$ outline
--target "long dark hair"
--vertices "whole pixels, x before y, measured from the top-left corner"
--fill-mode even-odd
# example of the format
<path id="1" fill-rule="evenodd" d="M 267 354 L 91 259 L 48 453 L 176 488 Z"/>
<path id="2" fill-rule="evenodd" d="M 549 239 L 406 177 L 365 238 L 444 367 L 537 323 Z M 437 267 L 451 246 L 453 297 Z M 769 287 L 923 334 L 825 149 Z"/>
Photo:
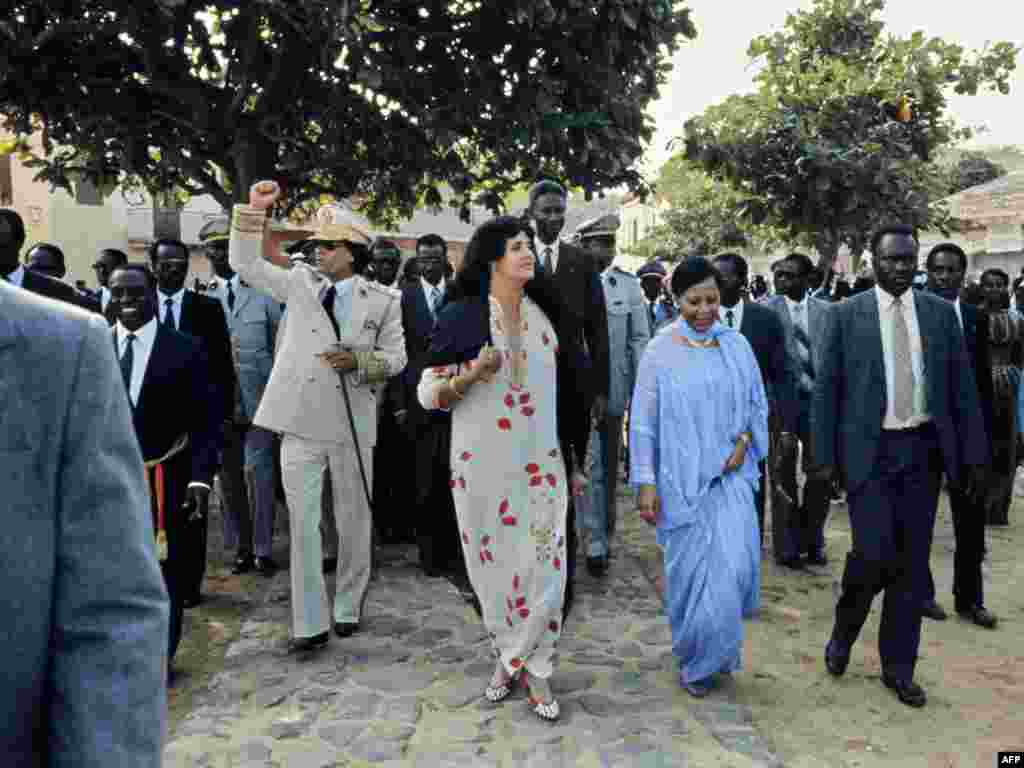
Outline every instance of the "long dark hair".
<path id="1" fill-rule="evenodd" d="M 509 216 L 500 216 L 486 222 L 476 229 L 468 244 L 462 265 L 448 289 L 448 300 L 452 302 L 470 300 L 481 300 L 488 312 L 492 265 L 504 256 L 507 242 L 521 233 L 525 233 L 531 241 L 531 250 L 534 233 L 526 219 Z M 542 310 L 554 327 L 557 334 L 561 331 L 561 305 L 551 280 L 539 271 L 525 284 L 524 292 Z"/>

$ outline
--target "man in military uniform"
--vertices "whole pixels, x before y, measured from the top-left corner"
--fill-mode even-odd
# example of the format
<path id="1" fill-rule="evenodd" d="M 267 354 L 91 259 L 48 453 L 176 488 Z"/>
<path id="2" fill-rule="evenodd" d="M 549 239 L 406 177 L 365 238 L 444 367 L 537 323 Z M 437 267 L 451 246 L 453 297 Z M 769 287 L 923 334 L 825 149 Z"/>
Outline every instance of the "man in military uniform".
<path id="1" fill-rule="evenodd" d="M 663 283 L 667 275 L 665 267 L 659 261 L 653 260 L 643 265 L 637 272 L 645 301 L 645 312 L 648 322 L 649 334 L 652 338 L 660 328 L 674 320 L 678 313 L 674 305 L 665 294 Z"/>
<path id="2" fill-rule="evenodd" d="M 616 515 L 616 502 L 624 416 L 632 392 L 641 355 L 650 337 L 649 323 L 639 278 L 612 265 L 615 256 L 616 234 L 621 221 L 616 214 L 609 214 L 585 222 L 577 229 L 576 238 L 582 248 L 591 258 L 600 275 L 607 310 L 609 361 L 609 394 L 606 414 L 595 426 L 591 436 L 591 449 L 593 456 L 590 489 L 579 503 L 581 528 L 588 533 L 587 568 L 592 575 L 600 577 L 607 572 L 609 560 L 609 540 L 615 529 Z"/>
<path id="3" fill-rule="evenodd" d="M 266 294 L 254 290 L 235 273 L 228 262 L 229 222 L 226 217 L 208 222 L 198 234 L 215 276 L 207 288 L 207 295 L 220 301 L 226 318 L 231 340 L 233 361 L 236 372 L 235 409 L 224 421 L 224 447 L 220 480 L 224 495 L 224 547 L 237 550 L 232 573 L 241 574 L 255 569 L 269 578 L 277 569 L 272 557 L 272 544 L 275 501 L 275 470 L 273 433 L 251 423 L 261 399 L 273 366 L 275 343 L 281 316 L 281 305 Z"/>

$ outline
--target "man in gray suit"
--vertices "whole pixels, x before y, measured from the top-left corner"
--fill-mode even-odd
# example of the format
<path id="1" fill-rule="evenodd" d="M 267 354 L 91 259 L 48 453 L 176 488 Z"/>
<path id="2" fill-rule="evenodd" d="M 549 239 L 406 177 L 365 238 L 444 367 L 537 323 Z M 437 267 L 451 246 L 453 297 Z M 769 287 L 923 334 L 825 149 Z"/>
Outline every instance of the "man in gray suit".
<path id="1" fill-rule="evenodd" d="M 808 279 L 814 267 L 809 257 L 801 253 L 793 253 L 778 263 L 775 269 L 775 281 L 781 293 L 766 300 L 765 305 L 778 313 L 785 331 L 789 362 L 796 391 L 797 438 L 802 446 L 802 464 L 807 477 L 803 492 L 803 503 L 799 504 L 795 451 L 783 451 L 777 477 L 782 488 L 793 502 L 792 515 L 775 534 L 781 536 L 781 546 L 776 549 L 781 563 L 791 567 L 800 567 L 803 555 L 811 565 L 827 565 L 824 544 L 824 527 L 830 504 L 831 484 L 812 470 L 815 466 L 810 439 L 811 397 L 817 372 L 821 367 L 821 354 L 830 304 L 810 296 Z"/>
<path id="2" fill-rule="evenodd" d="M 227 322 L 236 377 L 234 412 L 225 420 L 223 459 L 220 478 L 225 497 L 224 526 L 225 548 L 237 548 L 232 573 L 241 574 L 254 569 L 270 578 L 277 570 L 272 554 L 275 494 L 274 434 L 251 423 L 261 400 L 273 367 L 276 337 L 282 314 L 280 303 L 251 287 L 237 275 L 228 262 L 230 224 L 226 217 L 213 220 L 203 227 L 199 235 L 215 276 L 207 290 L 207 295 L 220 301 Z"/>
<path id="3" fill-rule="evenodd" d="M 587 568 L 592 575 L 600 577 L 607 572 L 609 561 L 609 540 L 615 529 L 617 491 L 624 416 L 632 392 L 641 355 L 650 337 L 643 295 L 638 277 L 611 265 L 615 255 L 616 234 L 621 222 L 617 215 L 609 214 L 580 224 L 576 234 L 582 248 L 589 255 L 600 274 L 607 310 L 608 333 L 609 393 L 607 409 L 603 419 L 597 423 L 592 433 L 593 468 L 589 492 L 580 501 L 580 526 L 589 533 Z"/>
<path id="4" fill-rule="evenodd" d="M 885 590 L 879 639 L 883 681 L 906 705 L 920 707 L 926 703 L 925 692 L 913 679 L 919 644 L 923 605 L 929 597 L 929 555 L 943 468 L 952 487 L 964 486 L 973 498 L 982 482 L 986 457 L 986 441 L 973 371 L 953 305 L 927 292 L 910 290 L 920 247 L 912 229 L 896 225 L 878 230 L 871 242 L 877 287 L 833 306 L 812 401 L 812 448 L 823 482 L 836 468 L 847 491 L 853 542 L 846 564 L 833 632 L 825 650 L 826 667 L 835 677 L 844 674 L 852 649 L 877 593 Z"/>
<path id="5" fill-rule="evenodd" d="M 102 318 L 0 282 L 0 508 L 5 534 L 0 540 L 0 616 L 0 653 L 6 670 L 0 692 L 0 750 L 4 765 L 97 768 L 108 766 L 159 766 L 166 720 L 166 673 L 168 630 L 168 601 L 157 561 L 142 460 L 106 323 Z"/>

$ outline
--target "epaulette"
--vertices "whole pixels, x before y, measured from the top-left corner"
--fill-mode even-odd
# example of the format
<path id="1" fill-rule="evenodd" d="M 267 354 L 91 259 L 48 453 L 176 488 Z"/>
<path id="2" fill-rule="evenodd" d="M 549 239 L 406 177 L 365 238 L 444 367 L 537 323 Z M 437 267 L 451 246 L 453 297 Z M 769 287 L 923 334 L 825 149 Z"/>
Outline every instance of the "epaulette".
<path id="1" fill-rule="evenodd" d="M 364 285 L 368 288 L 391 298 L 401 298 L 401 292 L 397 289 L 387 286 L 375 281 L 364 280 Z"/>

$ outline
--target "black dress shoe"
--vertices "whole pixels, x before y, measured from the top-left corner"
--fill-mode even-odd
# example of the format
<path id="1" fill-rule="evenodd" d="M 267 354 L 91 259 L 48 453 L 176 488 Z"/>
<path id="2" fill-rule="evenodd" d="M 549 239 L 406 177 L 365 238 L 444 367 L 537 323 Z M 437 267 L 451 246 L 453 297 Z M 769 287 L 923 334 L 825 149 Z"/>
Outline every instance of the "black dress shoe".
<path id="1" fill-rule="evenodd" d="M 182 604 L 185 609 L 190 609 L 196 607 L 203 602 L 203 598 L 201 594 L 193 594 L 182 599 Z"/>
<path id="2" fill-rule="evenodd" d="M 838 644 L 834 640 L 830 640 L 827 645 L 825 651 L 825 661 L 826 667 L 829 673 L 836 677 L 842 676 L 845 672 L 848 666 L 850 659 L 850 655 L 848 651 L 844 653 Z"/>
<path id="3" fill-rule="evenodd" d="M 336 571 L 337 565 L 337 557 L 328 557 L 323 559 L 322 564 L 323 573 L 332 573 Z"/>
<path id="4" fill-rule="evenodd" d="M 818 553 L 812 553 L 807 556 L 806 563 L 810 565 L 822 567 L 828 565 L 828 559 L 824 552 L 820 552 Z"/>
<path id="5" fill-rule="evenodd" d="M 804 568 L 802 560 L 797 556 L 793 556 L 795 557 L 780 558 L 776 561 L 779 565 L 794 570 L 803 570 Z"/>
<path id="6" fill-rule="evenodd" d="M 607 572 L 609 566 L 607 554 L 602 556 L 588 557 L 586 563 L 587 571 L 593 576 L 598 578 L 604 576 Z"/>
<path id="7" fill-rule="evenodd" d="M 915 708 L 923 707 L 927 701 L 925 692 L 920 686 L 911 680 L 900 678 L 893 678 L 883 675 L 882 679 L 885 686 L 895 692 L 902 703 Z"/>
<path id="8" fill-rule="evenodd" d="M 926 602 L 922 608 L 922 615 L 927 618 L 937 621 L 945 621 L 948 617 L 944 609 L 934 600 Z"/>
<path id="9" fill-rule="evenodd" d="M 288 649 L 290 653 L 300 653 L 312 651 L 325 646 L 328 642 L 329 636 L 329 632 L 324 632 L 308 638 L 295 638 L 290 641 Z"/>
<path id="10" fill-rule="evenodd" d="M 250 571 L 254 568 L 254 560 L 252 554 L 247 552 L 243 552 L 238 555 L 234 562 L 231 570 L 232 574 L 238 575 L 246 573 Z"/>
<path id="11" fill-rule="evenodd" d="M 355 634 L 359 628 L 359 622 L 336 622 L 334 625 L 334 631 L 337 636 L 341 638 L 346 638 Z"/>
<path id="12" fill-rule="evenodd" d="M 271 557 L 256 557 L 254 563 L 255 569 L 265 577 L 270 577 L 274 575 L 278 569 L 276 562 Z"/>
<path id="13" fill-rule="evenodd" d="M 984 628 L 993 629 L 997 626 L 998 622 L 997 617 L 982 606 L 975 605 L 963 610 L 956 611 L 960 617 Z"/>

